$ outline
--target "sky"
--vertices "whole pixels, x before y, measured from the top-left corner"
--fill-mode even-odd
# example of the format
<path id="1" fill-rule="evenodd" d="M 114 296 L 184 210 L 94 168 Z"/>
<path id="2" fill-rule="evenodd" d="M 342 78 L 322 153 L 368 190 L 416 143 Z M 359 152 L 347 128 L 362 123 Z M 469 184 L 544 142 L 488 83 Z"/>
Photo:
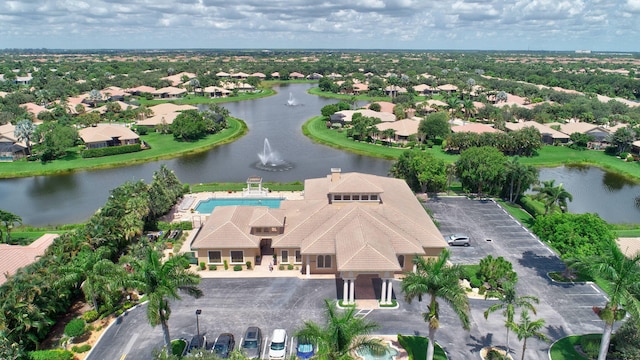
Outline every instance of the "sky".
<path id="1" fill-rule="evenodd" d="M 441 49 L 464 50 L 528 50 L 569 51 L 578 50 L 640 52 L 640 0 L 114 0 L 0 0 L 0 48 L 97 49 L 174 49 L 197 48 L 228 49 L 415 49 L 420 50 Z"/>

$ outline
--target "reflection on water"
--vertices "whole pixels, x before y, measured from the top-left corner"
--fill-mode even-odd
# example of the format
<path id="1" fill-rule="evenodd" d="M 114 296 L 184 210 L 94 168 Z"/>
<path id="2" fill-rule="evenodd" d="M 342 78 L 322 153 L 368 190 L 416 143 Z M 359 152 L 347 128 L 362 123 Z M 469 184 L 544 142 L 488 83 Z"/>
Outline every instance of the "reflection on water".
<path id="1" fill-rule="evenodd" d="M 605 171 L 599 168 L 590 166 L 564 166 L 555 168 L 541 168 L 539 177 L 540 181 L 555 179 L 556 184 L 563 184 L 564 188 L 573 195 L 573 201 L 568 203 L 568 211 L 575 213 L 596 213 L 610 223 L 640 223 L 640 210 L 636 205 L 635 198 L 640 195 L 640 185 L 620 175 Z"/>

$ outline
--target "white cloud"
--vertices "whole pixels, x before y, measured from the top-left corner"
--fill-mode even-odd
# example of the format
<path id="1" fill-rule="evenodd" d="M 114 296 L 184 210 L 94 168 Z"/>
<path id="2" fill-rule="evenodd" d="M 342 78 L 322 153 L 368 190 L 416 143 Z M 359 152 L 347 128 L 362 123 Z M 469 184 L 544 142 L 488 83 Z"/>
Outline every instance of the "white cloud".
<path id="1" fill-rule="evenodd" d="M 523 43 L 537 43 L 557 49 L 583 48 L 583 44 L 592 44 L 594 49 L 613 50 L 636 50 L 640 39 L 640 29 L 630 14 L 640 12 L 640 0 L 627 0 L 623 6 L 605 0 L 462 0 L 448 1 L 424 0 L 327 0 L 315 2 L 304 0 L 162 0 L 7 0 L 0 3 L 0 36 L 5 47 L 93 47 L 111 44 L 129 48 L 144 47 L 331 47 L 392 48 L 519 49 L 526 48 Z M 624 37 L 611 42 L 618 32 L 625 33 Z"/>

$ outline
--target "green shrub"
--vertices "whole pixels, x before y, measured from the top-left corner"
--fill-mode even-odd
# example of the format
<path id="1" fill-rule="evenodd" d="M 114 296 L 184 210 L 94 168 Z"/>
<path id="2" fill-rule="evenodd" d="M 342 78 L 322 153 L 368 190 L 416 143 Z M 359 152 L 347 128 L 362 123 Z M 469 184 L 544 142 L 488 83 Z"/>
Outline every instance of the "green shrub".
<path id="1" fill-rule="evenodd" d="M 225 260 L 223 262 L 224 269 L 227 270 L 228 270 L 229 267 L 228 262 L 229 261 Z"/>
<path id="2" fill-rule="evenodd" d="M 65 326 L 64 333 L 64 334 L 70 337 L 77 337 L 83 335 L 85 332 L 85 321 L 81 318 L 76 318 L 72 320 Z"/>
<path id="3" fill-rule="evenodd" d="M 280 264 L 278 268 L 280 270 L 284 270 L 284 265 L 282 264 Z"/>
<path id="4" fill-rule="evenodd" d="M 634 360 L 640 360 L 640 326 L 638 326 L 638 321 L 634 320 L 633 317 L 629 317 L 617 331 L 616 331 L 611 340 L 610 355 L 609 357 L 617 359 Z"/>
<path id="5" fill-rule="evenodd" d="M 597 358 L 599 353 L 600 341 L 591 337 L 581 336 L 579 343 L 580 347 L 585 354 L 586 354 L 588 358 L 593 359 Z"/>
<path id="6" fill-rule="evenodd" d="M 82 316 L 82 317 L 86 323 L 90 323 L 98 319 L 99 315 L 97 311 L 95 310 L 88 310 L 90 311 L 86 311 Z"/>
<path id="7" fill-rule="evenodd" d="M 492 349 L 487 353 L 486 360 L 505 360 L 508 358 L 507 357 L 495 349 Z"/>
<path id="8" fill-rule="evenodd" d="M 501 256 L 496 258 L 491 255 L 488 255 L 480 261 L 478 273 L 478 277 L 483 283 L 487 283 L 492 290 L 498 290 L 503 288 L 503 284 L 507 282 L 515 283 L 517 280 L 517 273 L 513 269 L 512 264 Z"/>
<path id="9" fill-rule="evenodd" d="M 293 264 L 288 264 L 287 267 L 288 270 L 293 270 L 294 268 Z"/>
<path id="10" fill-rule="evenodd" d="M 217 270 L 217 266 L 213 264 L 209 265 L 209 270 Z"/>
<path id="11" fill-rule="evenodd" d="M 233 268 L 234 271 L 242 271 L 242 266 L 240 265 L 235 265 Z"/>
<path id="12" fill-rule="evenodd" d="M 485 294 L 487 289 L 485 289 L 487 288 L 483 285 L 479 287 L 478 293 L 479 295 L 483 295 Z"/>
<path id="13" fill-rule="evenodd" d="M 76 353 L 83 353 L 88 351 L 91 349 L 91 345 L 87 344 L 83 344 L 85 345 L 78 346 L 74 346 L 72 347 L 72 351 Z"/>
<path id="14" fill-rule="evenodd" d="M 252 266 L 252 262 L 250 261 L 246 261 L 246 265 L 247 269 L 251 269 Z"/>
<path id="15" fill-rule="evenodd" d="M 74 356 L 72 352 L 67 350 L 57 349 L 55 350 L 41 350 L 29 352 L 28 355 L 30 360 L 73 360 Z"/>
<path id="16" fill-rule="evenodd" d="M 200 262 L 199 266 L 200 268 L 200 270 L 205 270 L 206 268 L 206 263 L 204 262 Z"/>
<path id="17" fill-rule="evenodd" d="M 626 159 L 629 155 L 629 153 L 627 152 L 621 152 L 619 155 L 620 158 L 624 160 L 626 160 Z"/>
<path id="18" fill-rule="evenodd" d="M 141 147 L 140 144 L 133 144 L 131 145 L 127 145 L 104 147 L 105 148 L 88 149 L 81 152 L 81 158 L 91 158 L 122 154 L 136 152 L 141 151 Z"/>
<path id="19" fill-rule="evenodd" d="M 540 215 L 543 215 L 545 211 L 544 206 L 541 202 L 534 200 L 527 195 L 520 197 L 518 202 L 526 212 L 528 212 L 531 216 L 536 217 Z"/>
<path id="20" fill-rule="evenodd" d="M 145 126 L 136 126 L 134 129 L 135 132 L 139 135 L 147 135 L 149 131 L 149 128 Z"/>

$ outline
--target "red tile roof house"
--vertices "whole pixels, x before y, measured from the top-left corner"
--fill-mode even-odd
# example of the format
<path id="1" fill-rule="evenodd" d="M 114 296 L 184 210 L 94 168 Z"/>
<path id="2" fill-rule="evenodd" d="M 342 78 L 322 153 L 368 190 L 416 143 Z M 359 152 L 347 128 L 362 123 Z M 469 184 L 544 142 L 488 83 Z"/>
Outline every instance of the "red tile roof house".
<path id="1" fill-rule="evenodd" d="M 507 132 L 512 131 L 519 130 L 528 127 L 534 127 L 540 132 L 542 141 L 547 144 L 562 143 L 567 143 L 570 136 L 559 131 L 553 129 L 548 126 L 538 123 L 534 121 L 527 121 L 523 122 L 513 123 L 507 122 L 505 125 Z"/>
<path id="2" fill-rule="evenodd" d="M 392 303 L 394 276 L 413 270 L 413 256 L 436 257 L 447 245 L 440 232 L 404 180 L 361 173 L 341 173 L 341 169 L 331 169 L 331 174 L 325 177 L 304 180 L 304 200 L 283 200 L 277 210 L 262 206 L 218 206 L 207 218 L 190 245 L 199 262 L 220 266 L 226 262 L 233 267 L 238 265 L 244 267 L 247 261 L 254 263 L 257 257 L 276 255 L 278 263 L 299 266 L 304 274 L 331 274 L 343 280 L 343 302 L 353 303 L 365 293 L 371 294 L 372 287 L 379 295 L 381 304 Z M 364 286 L 355 286 L 358 280 L 366 282 Z M 381 282 L 374 282 L 372 278 L 380 278 Z"/>
<path id="3" fill-rule="evenodd" d="M 335 113 L 330 116 L 330 123 L 339 123 L 343 125 L 351 122 L 352 118 L 355 113 L 360 113 L 366 117 L 372 117 L 380 119 L 381 122 L 392 122 L 396 121 L 395 115 L 391 113 L 381 112 L 377 112 L 372 110 L 366 109 L 361 109 L 357 110 L 347 110 L 339 111 Z"/>
<path id="4" fill-rule="evenodd" d="M 19 269 L 28 265 L 36 261 L 38 257 L 42 256 L 48 248 L 59 235 L 57 234 L 45 234 L 29 245 L 25 246 L 16 245 L 0 244 L 0 285 L 4 284 L 9 276 L 14 275 Z"/>
<path id="5" fill-rule="evenodd" d="M 388 129 L 393 129 L 395 132 L 394 139 L 392 139 L 393 142 L 402 143 L 408 143 L 410 135 L 417 135 L 420 122 L 421 121 L 412 119 L 403 119 L 393 122 L 386 122 L 380 123 L 375 125 L 377 129 L 381 132 Z"/>
<path id="6" fill-rule="evenodd" d="M 78 131 L 79 135 L 86 145 L 87 149 L 91 149 L 115 146 L 136 144 L 140 142 L 139 136 L 128 128 L 120 125 L 104 124 L 97 124 L 97 125 L 81 129 Z"/>
<path id="7" fill-rule="evenodd" d="M 466 123 L 468 124 L 457 126 L 452 126 L 451 131 L 455 133 L 468 132 L 480 134 L 485 133 L 503 133 L 503 131 L 494 128 L 488 125 L 483 124 L 479 123 Z"/>

